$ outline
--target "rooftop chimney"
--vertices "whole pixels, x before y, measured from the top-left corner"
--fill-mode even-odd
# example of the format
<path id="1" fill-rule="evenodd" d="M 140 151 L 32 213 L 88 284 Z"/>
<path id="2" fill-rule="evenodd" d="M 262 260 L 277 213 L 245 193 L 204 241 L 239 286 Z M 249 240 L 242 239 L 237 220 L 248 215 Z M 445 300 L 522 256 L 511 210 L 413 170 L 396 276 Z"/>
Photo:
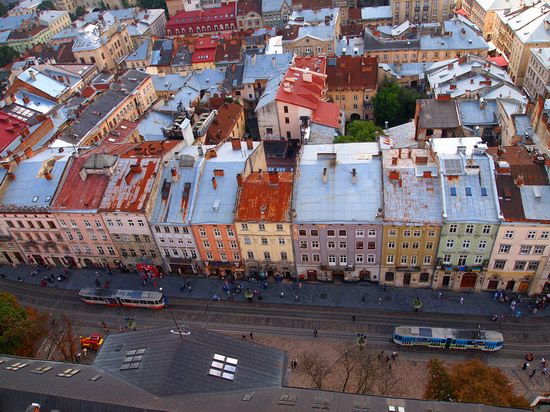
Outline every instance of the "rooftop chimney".
<path id="1" fill-rule="evenodd" d="M 309 69 L 310 68 L 306 68 L 303 74 L 303 78 L 304 82 L 312 82 L 312 75 Z"/>
<path id="2" fill-rule="evenodd" d="M 268 175 L 269 175 L 269 183 L 272 184 L 277 185 L 279 181 L 279 176 L 277 172 L 275 171 L 270 171 Z"/>
<path id="3" fill-rule="evenodd" d="M 21 162 L 21 159 L 19 155 L 15 154 L 13 158 L 13 159 L 17 165 L 18 164 Z"/>
<path id="4" fill-rule="evenodd" d="M 199 145 L 197 148 L 198 152 L 198 155 L 202 157 L 204 153 L 203 150 L 202 146 Z"/>
<path id="5" fill-rule="evenodd" d="M 242 173 L 241 175 L 240 173 L 236 175 L 236 178 L 238 187 L 242 187 L 243 186 L 243 182 Z"/>
<path id="6" fill-rule="evenodd" d="M 237 151 L 241 150 L 241 143 L 239 138 L 232 138 L 231 141 L 232 149 Z"/>
<path id="7" fill-rule="evenodd" d="M 276 59 L 275 57 L 272 57 L 272 66 L 275 67 L 277 66 Z"/>
<path id="8" fill-rule="evenodd" d="M 515 183 L 517 187 L 522 187 L 524 184 L 524 179 L 522 174 L 519 174 L 515 180 Z"/>
<path id="9" fill-rule="evenodd" d="M 247 138 L 246 140 L 247 150 L 253 150 L 253 142 L 252 138 Z"/>
<path id="10" fill-rule="evenodd" d="M 11 180 L 15 180 L 16 178 L 15 174 L 11 172 L 7 173 L 8 178 Z"/>
<path id="11" fill-rule="evenodd" d="M 326 183 L 328 178 L 327 172 L 327 168 L 323 168 L 323 172 L 322 179 L 323 183 Z"/>
<path id="12" fill-rule="evenodd" d="M 252 65 L 255 65 L 256 63 L 256 54 L 253 54 L 251 58 Z"/>
<path id="13" fill-rule="evenodd" d="M 352 184 L 356 184 L 357 182 L 357 172 L 355 168 L 353 168 L 351 174 L 352 172 Z"/>
<path id="14" fill-rule="evenodd" d="M 224 170 L 222 169 L 214 169 L 214 176 L 216 176 L 223 177 L 224 175 Z"/>
<path id="15" fill-rule="evenodd" d="M 175 182 L 179 181 L 178 180 L 178 176 L 177 169 L 174 167 L 172 167 L 171 170 L 172 181 Z"/>
<path id="16" fill-rule="evenodd" d="M 34 72 L 32 69 L 30 70 L 29 71 L 30 78 L 34 81 L 36 80 L 36 77 Z"/>
<path id="17" fill-rule="evenodd" d="M 26 95 L 24 95 L 23 100 L 24 103 L 27 104 L 30 102 L 30 98 Z"/>
<path id="18" fill-rule="evenodd" d="M 33 155 L 33 151 L 32 147 L 28 146 L 30 147 L 25 148 L 24 152 L 26 157 L 29 158 L 31 158 Z"/>
<path id="19" fill-rule="evenodd" d="M 215 191 L 217 188 L 217 182 L 216 177 L 212 177 L 212 184 Z"/>
<path id="20" fill-rule="evenodd" d="M 398 157 L 392 157 L 392 165 L 397 165 L 398 163 Z"/>

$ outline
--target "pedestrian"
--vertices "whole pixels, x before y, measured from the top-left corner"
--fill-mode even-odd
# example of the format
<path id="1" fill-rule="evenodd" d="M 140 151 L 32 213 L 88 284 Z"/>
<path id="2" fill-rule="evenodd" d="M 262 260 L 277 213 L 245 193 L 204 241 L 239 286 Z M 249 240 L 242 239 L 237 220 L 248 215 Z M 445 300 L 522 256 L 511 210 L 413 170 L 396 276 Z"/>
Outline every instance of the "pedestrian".
<path id="1" fill-rule="evenodd" d="M 316 329 L 313 330 L 314 336 L 316 338 L 318 334 L 318 330 Z"/>
<path id="2" fill-rule="evenodd" d="M 249 332 L 251 333 L 249 334 L 252 341 L 254 339 L 253 332 Z"/>
<path id="3" fill-rule="evenodd" d="M 153 281 L 153 287 L 156 288 L 157 286 L 157 282 L 155 281 L 157 280 Z"/>
<path id="4" fill-rule="evenodd" d="M 142 283 L 145 288 L 147 286 L 147 282 L 146 279 L 143 279 Z"/>
<path id="5" fill-rule="evenodd" d="M 386 291 L 387 291 L 387 287 L 386 283 L 383 287 L 383 290 Z"/>
<path id="6" fill-rule="evenodd" d="M 296 293 L 295 298 L 295 299 L 293 300 L 298 301 L 299 297 Z"/>
<path id="7" fill-rule="evenodd" d="M 186 279 L 186 284 L 189 288 L 191 285 L 191 283 L 188 277 Z"/>
<path id="8" fill-rule="evenodd" d="M 76 362 L 79 363 L 81 358 L 81 353 L 76 353 L 75 358 L 76 356 Z"/>
<path id="9" fill-rule="evenodd" d="M 23 282 L 23 278 L 22 280 L 21 276 L 18 276 L 18 280 L 19 282 Z"/>
<path id="10" fill-rule="evenodd" d="M 242 339 L 246 340 L 246 335 L 244 334 L 242 334 Z"/>
<path id="11" fill-rule="evenodd" d="M 180 292 L 183 292 L 184 291 L 186 287 L 184 282 L 183 281 L 180 287 Z"/>
<path id="12" fill-rule="evenodd" d="M 523 365 L 522 370 L 527 370 L 529 366 L 529 363 L 527 362 L 526 361 Z"/>
<path id="13" fill-rule="evenodd" d="M 380 296 L 378 299 L 378 304 L 380 305 L 382 303 L 382 299 Z"/>
<path id="14" fill-rule="evenodd" d="M 280 293 L 280 297 L 282 300 L 285 296 L 284 292 L 282 290 Z"/>
<path id="15" fill-rule="evenodd" d="M 462 296 L 460 299 L 460 304 L 463 304 L 464 303 L 464 299 Z"/>
<path id="16" fill-rule="evenodd" d="M 352 322 L 355 322 L 356 318 L 356 316 L 354 315 L 352 315 Z"/>
<path id="17" fill-rule="evenodd" d="M 123 330 L 123 326 L 119 326 L 118 328 L 120 333 L 122 333 L 124 329 Z"/>
<path id="18" fill-rule="evenodd" d="M 391 370 L 392 368 L 392 364 L 391 363 L 388 365 L 388 369 Z"/>
<path id="19" fill-rule="evenodd" d="M 495 292 L 494 297 L 495 302 L 498 298 L 499 294 L 498 292 L 497 292 Z"/>
<path id="20" fill-rule="evenodd" d="M 386 355 L 385 360 L 386 364 L 387 363 L 390 361 L 390 357 Z"/>
<path id="21" fill-rule="evenodd" d="M 189 284 L 188 289 L 191 294 L 192 292 L 192 288 Z"/>
<path id="22" fill-rule="evenodd" d="M 531 378 L 535 375 L 536 371 L 536 369 L 535 369 L 530 373 L 529 374 L 529 378 Z"/>
<path id="23" fill-rule="evenodd" d="M 83 348 L 83 349 L 82 353 L 85 358 L 87 358 L 88 354 L 88 350 L 87 348 Z"/>
<path id="24" fill-rule="evenodd" d="M 294 368 L 297 368 L 298 362 L 297 358 L 295 358 L 293 362 L 294 362 Z"/>
<path id="25" fill-rule="evenodd" d="M 546 367 L 546 361 L 544 357 L 541 358 L 541 364 L 540 362 L 541 367 Z"/>
<path id="26" fill-rule="evenodd" d="M 438 300 L 441 300 L 442 298 L 442 292 L 439 292 L 438 295 Z"/>
<path id="27" fill-rule="evenodd" d="M 366 298 L 364 294 L 361 299 L 362 302 L 365 303 L 366 303 Z"/>
<path id="28" fill-rule="evenodd" d="M 542 369 L 541 374 L 544 375 L 548 374 L 547 373 L 547 368 L 545 367 L 543 368 Z"/>

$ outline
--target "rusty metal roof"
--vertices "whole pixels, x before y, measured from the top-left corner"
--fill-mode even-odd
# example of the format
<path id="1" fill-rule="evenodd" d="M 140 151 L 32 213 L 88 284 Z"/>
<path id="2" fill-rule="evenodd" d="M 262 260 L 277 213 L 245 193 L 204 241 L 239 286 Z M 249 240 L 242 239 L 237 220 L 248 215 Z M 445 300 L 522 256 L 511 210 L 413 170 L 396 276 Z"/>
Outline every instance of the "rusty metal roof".
<path id="1" fill-rule="evenodd" d="M 290 172 L 256 172 L 249 175 L 244 181 L 237 207 L 236 221 L 254 221 L 277 222 L 290 221 L 290 214 L 293 185 L 293 174 Z"/>

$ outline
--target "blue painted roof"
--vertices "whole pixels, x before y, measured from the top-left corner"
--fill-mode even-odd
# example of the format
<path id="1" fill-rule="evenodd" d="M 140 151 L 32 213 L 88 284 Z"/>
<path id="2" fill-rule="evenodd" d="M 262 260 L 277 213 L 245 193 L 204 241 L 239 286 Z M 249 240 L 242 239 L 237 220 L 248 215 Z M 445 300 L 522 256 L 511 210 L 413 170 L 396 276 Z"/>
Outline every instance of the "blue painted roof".
<path id="1" fill-rule="evenodd" d="M 550 204 L 550 186 L 527 186 L 525 185 L 520 187 L 521 195 L 525 216 L 527 219 L 538 220 L 550 220 L 550 208 L 548 207 Z"/>
<path id="2" fill-rule="evenodd" d="M 259 100 L 256 107 L 256 111 L 257 111 L 271 102 L 275 101 L 277 91 L 279 86 L 287 71 L 287 67 L 280 69 L 273 77 L 269 79 L 264 90 L 262 95 Z"/>
<path id="3" fill-rule="evenodd" d="M 281 10 L 282 6 L 286 1 L 284 0 L 262 0 L 262 13 L 277 12 Z"/>
<path id="4" fill-rule="evenodd" d="M 468 126 L 473 125 L 473 126 L 480 125 L 493 124 L 498 122 L 498 112 L 496 100 L 492 100 L 486 101 L 483 109 L 481 109 L 479 100 L 475 99 L 476 100 L 458 100 L 459 115 L 463 124 Z"/>
<path id="5" fill-rule="evenodd" d="M 217 69 L 206 69 L 200 72 L 194 72 L 192 76 L 192 80 L 196 81 L 199 86 L 200 90 L 206 90 L 212 93 L 215 93 L 219 91 L 220 87 L 223 82 L 225 78 L 225 73 Z"/>
<path id="6" fill-rule="evenodd" d="M 49 207 L 63 174 L 68 161 L 73 152 L 71 148 L 67 148 L 61 153 L 55 151 L 47 150 L 21 162 L 13 172 L 15 175 L 15 180 L 10 181 L 5 193 L 0 202 L 5 205 L 10 205 L 22 207 Z M 41 173 L 45 170 L 51 169 L 51 180 L 47 180 Z M 53 162 L 53 168 L 50 167 Z"/>
<path id="7" fill-rule="evenodd" d="M 255 56 L 255 62 L 253 65 L 253 60 L 251 55 L 246 55 L 245 57 L 243 79 L 243 84 L 254 83 L 258 80 L 266 80 L 272 77 L 277 69 L 288 68 L 291 61 L 292 61 L 293 55 L 289 53 L 277 54 L 273 55 L 269 54 L 259 54 Z M 275 60 L 275 66 L 273 63 L 273 57 Z"/>
<path id="8" fill-rule="evenodd" d="M 247 150 L 245 142 L 241 142 L 241 151 L 232 150 L 231 143 L 225 143 L 217 150 L 217 157 L 205 161 L 204 168 L 198 186 L 197 195 L 192 214 L 191 220 L 192 224 L 232 224 L 234 219 L 233 214 L 235 208 L 237 189 L 237 184 L 236 175 L 243 172 L 246 159 L 251 155 L 253 151 Z M 212 181 L 216 169 L 223 169 L 225 176 L 216 176 L 217 188 L 214 189 Z M 258 146 L 259 142 L 254 142 L 254 149 Z"/>
<path id="9" fill-rule="evenodd" d="M 479 34 L 468 25 L 456 19 L 444 21 L 444 28 L 446 33 L 452 33 L 451 35 L 443 36 L 421 35 L 420 38 L 420 46 L 421 50 L 460 50 L 489 49 L 489 47 L 487 43 L 480 34 Z"/>
<path id="10" fill-rule="evenodd" d="M 166 128 L 170 128 L 173 124 L 174 120 L 172 115 L 165 114 L 158 112 L 152 111 L 143 118 L 140 122 L 138 126 L 138 130 L 139 134 L 143 137 L 145 141 L 156 141 L 165 140 L 164 136 L 161 129 L 162 127 Z"/>
<path id="11" fill-rule="evenodd" d="M 437 166 L 430 158 L 428 151 L 423 149 L 405 150 L 392 149 L 383 151 L 383 183 L 385 212 L 384 217 L 385 221 L 407 224 L 436 224 L 442 222 L 442 208 L 440 178 L 438 173 Z M 429 159 L 428 163 L 420 165 L 416 164 L 417 157 L 425 157 Z M 398 179 L 390 179 L 390 171 L 398 172 Z M 394 158 L 398 158 L 397 165 L 391 164 Z M 425 172 L 430 172 L 431 177 L 425 176 Z"/>
<path id="12" fill-rule="evenodd" d="M 145 39 L 145 41 L 133 52 L 128 56 L 126 60 L 129 61 L 139 61 L 144 60 L 147 58 L 149 43 L 149 39 Z"/>
<path id="13" fill-rule="evenodd" d="M 0 31 L 14 30 L 20 27 L 22 22 L 29 19 L 33 17 L 32 13 L 25 14 L 14 16 L 8 16 L 0 18 Z"/>
<path id="14" fill-rule="evenodd" d="M 303 145 L 294 187 L 293 208 L 296 212 L 295 223 L 325 223 L 376 222 L 378 209 L 382 207 L 382 191 L 381 160 L 378 156 L 379 148 L 378 143 L 349 143 L 345 144 L 313 145 Z M 357 171 L 357 183 L 352 182 L 352 169 Z M 327 182 L 323 183 L 323 168 L 327 168 Z M 332 152 L 336 154 L 336 162 L 333 166 L 330 158 Z"/>
<path id="15" fill-rule="evenodd" d="M 164 165 L 160 182 L 160 188 L 158 192 L 157 197 L 154 201 L 154 207 L 149 220 L 154 223 L 182 224 L 188 224 L 190 219 L 195 199 L 195 194 L 199 178 L 199 170 L 204 161 L 204 157 L 198 156 L 198 146 L 186 146 L 180 153 L 180 159 L 172 159 L 168 164 Z M 178 176 L 176 181 L 173 180 L 171 172 L 172 168 L 176 168 Z M 181 156 L 185 159 L 194 160 L 193 163 L 180 162 Z M 169 188 L 166 192 L 162 189 L 166 181 Z M 184 198 L 184 194 L 186 185 L 188 186 L 188 194 Z"/>

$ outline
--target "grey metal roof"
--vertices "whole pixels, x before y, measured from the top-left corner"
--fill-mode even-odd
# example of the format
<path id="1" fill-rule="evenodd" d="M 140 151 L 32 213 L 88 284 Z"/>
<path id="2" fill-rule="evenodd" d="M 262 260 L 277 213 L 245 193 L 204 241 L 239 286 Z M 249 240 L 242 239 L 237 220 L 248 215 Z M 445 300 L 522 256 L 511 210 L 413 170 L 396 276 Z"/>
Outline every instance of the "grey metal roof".
<path id="1" fill-rule="evenodd" d="M 336 56 L 349 55 L 356 55 L 363 56 L 365 48 L 365 42 L 363 37 L 353 37 L 348 39 L 344 36 L 342 39 L 338 39 L 336 46 Z"/>
<path id="2" fill-rule="evenodd" d="M 7 16 L 0 18 L 0 31 L 14 30 L 20 27 L 23 21 L 28 20 L 34 16 L 33 12 L 28 14 L 23 14 L 15 16 Z"/>
<path id="3" fill-rule="evenodd" d="M 236 175 L 243 172 L 244 168 L 245 162 L 252 152 L 246 148 L 246 143 L 241 141 L 241 150 L 233 150 L 230 143 L 224 143 L 217 151 L 217 157 L 209 159 L 205 163 L 202 175 L 198 185 L 197 196 L 192 213 L 191 222 L 194 224 L 233 224 L 233 213 L 235 206 L 237 190 L 237 184 Z M 212 181 L 216 169 L 224 169 L 224 176 L 216 176 L 217 188 L 214 189 Z M 258 146 L 259 142 L 254 142 L 254 149 Z"/>
<path id="4" fill-rule="evenodd" d="M 148 55 L 149 39 L 145 39 L 143 43 L 134 51 L 127 56 L 126 61 L 139 61 L 147 59 Z"/>
<path id="5" fill-rule="evenodd" d="M 117 90 L 117 89 L 121 90 L 123 89 L 130 93 L 139 87 L 146 79 L 150 77 L 150 74 L 134 69 L 128 69 L 123 75 L 118 78 L 116 82 L 111 85 L 111 89 Z"/>
<path id="6" fill-rule="evenodd" d="M 68 86 L 50 77 L 31 67 L 26 70 L 17 76 L 18 79 L 36 88 L 54 98 L 58 98 L 69 89 Z M 32 75 L 35 75 L 33 80 Z"/>
<path id="7" fill-rule="evenodd" d="M 311 37 L 322 40 L 322 41 L 334 39 L 335 35 L 335 25 L 328 25 L 320 24 L 313 26 L 308 26 L 300 27 L 298 31 L 298 35 L 296 39 L 289 41 L 291 42 L 295 42 L 308 36 Z"/>
<path id="8" fill-rule="evenodd" d="M 288 69 L 285 67 L 280 69 L 274 76 L 269 79 L 263 92 L 257 104 L 255 111 L 257 111 L 263 107 L 275 101 L 276 95 L 278 88 Z"/>
<path id="9" fill-rule="evenodd" d="M 99 153 L 92 153 L 86 160 L 83 166 L 86 169 L 93 169 L 100 170 L 112 167 L 116 162 L 118 158 L 117 156 L 107 154 Z"/>
<path id="10" fill-rule="evenodd" d="M 261 6 L 262 13 L 271 13 L 278 12 L 282 9 L 283 3 L 287 3 L 286 0 L 262 0 L 262 8 Z"/>
<path id="11" fill-rule="evenodd" d="M 431 158 L 427 150 L 423 149 L 394 149 L 383 151 L 383 169 L 384 213 L 384 220 L 390 222 L 399 222 L 405 224 L 437 224 L 442 222 L 442 209 L 440 179 L 436 165 Z M 416 160 L 423 157 L 428 158 L 428 163 L 417 164 Z M 390 179 L 390 172 L 398 172 L 396 179 Z M 393 159 L 397 159 L 397 165 L 392 164 Z M 425 172 L 430 172 L 430 177 L 425 176 Z"/>
<path id="12" fill-rule="evenodd" d="M 164 182 L 167 182 L 168 189 L 165 194 L 164 190 L 159 190 L 157 196 L 154 200 L 154 206 L 149 219 L 152 223 L 163 223 L 184 225 L 189 223 L 195 199 L 195 195 L 199 179 L 199 170 L 204 161 L 204 157 L 198 156 L 198 146 L 187 146 L 180 152 L 179 157 L 171 160 L 164 165 L 160 181 L 161 189 L 163 189 Z M 174 167 L 177 172 L 177 180 L 173 180 L 171 171 Z M 183 197 L 187 187 L 187 197 Z M 180 163 L 182 156 L 184 160 Z M 185 160 L 189 160 L 186 165 Z"/>
<path id="13" fill-rule="evenodd" d="M 282 385 L 286 361 L 284 352 L 279 350 L 245 341 L 200 328 L 185 328 L 190 334 L 181 336 L 167 328 L 140 331 L 124 334 L 111 334 L 106 339 L 94 362 L 95 366 L 156 396 L 163 397 L 188 394 L 200 394 L 230 392 L 255 389 L 276 388 Z M 233 380 L 213 376 L 209 374 L 215 354 L 237 359 Z M 124 360 L 131 350 L 145 349 L 139 367 L 135 369 L 120 370 Z"/>
<path id="14" fill-rule="evenodd" d="M 169 66 L 171 62 L 173 47 L 173 41 L 169 39 L 164 39 L 162 40 L 156 40 L 153 44 L 150 62 L 150 65 L 159 66 Z"/>
<path id="15" fill-rule="evenodd" d="M 440 101 L 433 99 L 420 99 L 419 103 L 421 108 L 421 111 L 419 117 L 419 127 L 427 129 L 441 128 L 442 129 L 449 129 L 458 127 L 460 124 L 455 102 L 454 100 L 446 101 Z"/>
<path id="16" fill-rule="evenodd" d="M 533 129 L 531 123 L 530 116 L 525 114 L 520 114 L 512 117 L 515 127 L 516 131 L 516 135 L 526 137 L 524 136 L 531 137 L 533 134 Z"/>
<path id="17" fill-rule="evenodd" d="M 362 20 L 370 20 L 387 19 L 391 19 L 392 15 L 391 6 L 377 6 L 373 7 L 365 7 L 361 8 L 361 16 Z"/>
<path id="18" fill-rule="evenodd" d="M 143 137 L 145 141 L 156 141 L 165 140 L 162 130 L 162 128 L 170 128 L 174 123 L 174 119 L 172 115 L 170 115 L 154 111 L 152 111 L 142 118 L 138 126 L 138 130 L 139 134 Z"/>
<path id="19" fill-rule="evenodd" d="M 433 36 L 430 34 L 420 36 L 420 46 L 421 50 L 474 50 L 483 49 L 488 50 L 489 46 L 481 34 L 477 32 L 468 25 L 457 19 L 453 19 L 444 22 L 444 26 L 445 32 L 450 34 L 445 36 Z"/>
<path id="20" fill-rule="evenodd" d="M 539 220 L 550 220 L 550 186 L 527 186 L 525 185 L 520 187 L 521 194 L 521 198 L 523 205 L 525 217 L 528 219 Z"/>
<path id="21" fill-rule="evenodd" d="M 287 68 L 293 59 L 293 55 L 289 53 L 277 54 L 273 55 L 267 54 L 259 54 L 255 56 L 255 63 L 253 63 L 253 58 L 249 55 L 245 56 L 243 77 L 242 82 L 245 84 L 250 83 L 254 83 L 258 80 L 266 80 L 272 77 L 276 69 L 281 68 Z"/>
<path id="22" fill-rule="evenodd" d="M 17 179 L 10 181 L 4 194 L 0 201 L 2 204 L 20 207 L 49 207 L 66 167 L 68 161 L 74 150 L 68 147 L 62 153 L 52 150 L 47 150 L 21 162 L 13 171 Z M 51 180 L 46 179 L 43 173 L 50 170 Z"/>
<path id="23" fill-rule="evenodd" d="M 479 100 L 462 100 L 458 100 L 458 111 L 463 125 L 471 126 L 496 124 L 498 121 L 498 112 L 496 100 L 485 101 L 485 106 L 480 106 Z"/>
<path id="24" fill-rule="evenodd" d="M 300 156 L 294 188 L 293 208 L 296 213 L 294 221 L 298 223 L 314 222 L 326 223 L 375 222 L 378 209 L 382 207 L 382 190 L 381 161 L 378 156 L 379 148 L 378 143 L 347 143 L 345 144 L 317 145 L 304 145 Z M 357 171 L 357 183 L 352 182 L 352 169 Z M 323 168 L 327 168 L 327 182 L 323 183 Z M 335 163 L 330 159 L 336 155 Z"/>

